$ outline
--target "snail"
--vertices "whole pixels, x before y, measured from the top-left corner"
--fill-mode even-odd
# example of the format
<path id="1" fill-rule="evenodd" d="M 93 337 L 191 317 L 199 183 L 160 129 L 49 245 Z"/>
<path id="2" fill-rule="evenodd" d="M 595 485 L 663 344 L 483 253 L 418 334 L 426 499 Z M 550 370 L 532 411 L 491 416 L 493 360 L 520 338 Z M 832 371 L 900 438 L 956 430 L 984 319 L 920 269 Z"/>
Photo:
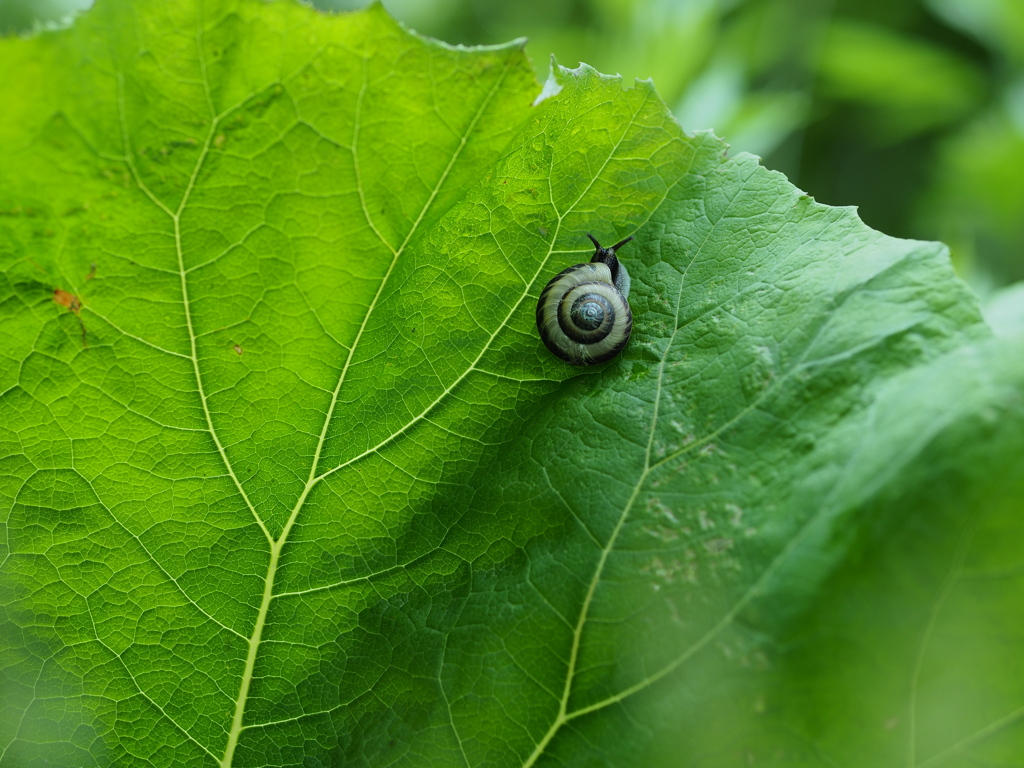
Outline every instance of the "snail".
<path id="1" fill-rule="evenodd" d="M 541 292 L 536 313 L 538 331 L 544 343 L 554 355 L 574 365 L 593 365 L 609 360 L 620 352 L 629 340 L 632 327 L 632 315 L 627 301 L 630 285 L 629 275 L 616 256 L 616 250 L 635 238 L 631 236 L 609 248 L 603 248 L 596 239 L 588 233 L 597 250 L 589 263 L 574 265 L 556 275 Z"/>

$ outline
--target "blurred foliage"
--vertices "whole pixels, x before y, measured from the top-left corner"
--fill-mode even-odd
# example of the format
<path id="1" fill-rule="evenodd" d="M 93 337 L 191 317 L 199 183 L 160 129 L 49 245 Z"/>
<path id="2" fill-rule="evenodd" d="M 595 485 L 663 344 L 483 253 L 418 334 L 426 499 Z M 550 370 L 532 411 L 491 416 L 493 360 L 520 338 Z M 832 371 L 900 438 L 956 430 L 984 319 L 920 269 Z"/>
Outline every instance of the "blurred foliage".
<path id="1" fill-rule="evenodd" d="M 0 35 L 23 33 L 39 25 L 58 23 L 70 17 L 75 13 L 90 6 L 92 0 L 0 0 Z"/>
<path id="2" fill-rule="evenodd" d="M 738 150 L 753 152 L 823 203 L 858 206 L 866 223 L 893 236 L 940 240 L 950 243 L 958 271 L 982 294 L 1024 278 L 1024 13 L 1024 0 L 523 0 L 500 4 L 487 0 L 383 0 L 386 7 L 407 26 L 450 43 L 494 44 L 525 35 L 541 78 L 550 52 L 565 66 L 582 60 L 605 72 L 652 79 L 686 130 L 711 128 Z M 0 32 L 29 28 L 32 17 L 52 20 L 88 4 L 88 0 L 0 0 Z M 367 5 L 366 0 L 315 0 L 321 9 L 344 10 Z"/>

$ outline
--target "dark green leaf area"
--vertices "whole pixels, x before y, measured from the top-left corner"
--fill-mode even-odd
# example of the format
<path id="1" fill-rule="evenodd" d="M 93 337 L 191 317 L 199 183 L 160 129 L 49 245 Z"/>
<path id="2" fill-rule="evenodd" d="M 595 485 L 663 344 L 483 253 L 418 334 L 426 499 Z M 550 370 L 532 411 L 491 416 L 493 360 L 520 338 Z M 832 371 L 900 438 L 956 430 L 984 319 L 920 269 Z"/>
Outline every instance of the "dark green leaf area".
<path id="1" fill-rule="evenodd" d="M 940 245 L 894 240 L 865 228 L 852 210 L 820 206 L 748 155 L 731 158 L 718 138 L 682 132 L 650 85 L 557 66 L 543 92 L 520 46 L 456 49 L 405 32 L 380 9 L 330 17 L 291 2 L 103 2 L 67 29 L 0 44 L 0 100 L 12 108 L 0 131 L 0 492 L 3 509 L 0 765 L 561 765 L 742 764 L 799 759 L 809 764 L 939 760 L 1012 754 L 1020 696 L 999 672 L 1013 654 L 978 660 L 1017 630 L 994 620 L 1015 583 L 1019 460 L 1021 366 L 1013 338 L 993 340 Z M 620 254 L 633 279 L 634 336 L 623 355 L 583 371 L 551 357 L 536 334 L 534 304 L 548 279 L 592 254 L 587 232 L 608 243 L 636 235 Z M 976 677 L 961 710 L 944 708 L 960 674 Z M 850 659 L 831 677 L 819 671 L 844 652 Z M 946 632 L 960 621 L 973 629 L 966 641 Z"/>
<path id="2" fill-rule="evenodd" d="M 754 755 L 765 765 L 898 764 L 963 766 L 1006 759 L 1020 750 L 1020 691 L 1015 674 L 1020 637 L 1013 609 L 1022 599 L 1020 540 L 1024 483 L 1024 396 L 1021 378 L 1023 350 L 1019 339 L 1011 344 L 988 342 L 967 346 L 893 379 L 860 422 L 861 448 L 845 468 L 844 493 L 866 499 L 843 514 L 822 520 L 810 537 L 825 545 L 814 553 L 838 549 L 845 555 L 815 592 L 808 609 L 766 642 L 761 630 L 792 610 L 791 597 L 807 587 L 795 579 L 748 612 L 749 634 L 757 648 L 756 663 L 737 672 L 716 666 L 710 707 L 681 704 L 687 740 L 697 765 L 738 764 Z M 679 739 L 660 743 L 652 762 L 668 761 Z M 667 708 L 645 708 L 644 715 L 662 716 Z"/>

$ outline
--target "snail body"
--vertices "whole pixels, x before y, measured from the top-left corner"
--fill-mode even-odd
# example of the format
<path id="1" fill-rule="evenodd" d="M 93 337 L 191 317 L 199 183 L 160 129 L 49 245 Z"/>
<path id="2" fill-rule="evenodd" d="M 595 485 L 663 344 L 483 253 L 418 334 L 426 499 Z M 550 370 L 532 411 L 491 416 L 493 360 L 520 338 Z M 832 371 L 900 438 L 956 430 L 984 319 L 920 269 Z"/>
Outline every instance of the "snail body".
<path id="1" fill-rule="evenodd" d="M 631 236 L 609 248 L 602 248 L 596 239 L 588 233 L 597 248 L 591 262 L 572 266 L 557 274 L 541 292 L 536 313 L 538 331 L 544 343 L 554 355 L 574 365 L 592 365 L 607 361 L 619 353 L 628 342 L 632 327 L 632 314 L 627 301 L 630 285 L 629 273 L 616 257 L 616 250 L 632 240 Z"/>

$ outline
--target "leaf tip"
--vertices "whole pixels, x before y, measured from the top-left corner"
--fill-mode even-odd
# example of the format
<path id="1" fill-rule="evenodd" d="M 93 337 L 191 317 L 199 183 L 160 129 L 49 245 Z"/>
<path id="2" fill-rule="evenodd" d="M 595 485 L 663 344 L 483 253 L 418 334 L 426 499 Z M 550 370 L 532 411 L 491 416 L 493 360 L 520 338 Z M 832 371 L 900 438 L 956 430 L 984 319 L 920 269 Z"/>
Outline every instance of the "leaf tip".
<path id="1" fill-rule="evenodd" d="M 558 64 L 554 54 L 551 54 L 549 75 L 545 81 L 540 92 L 532 103 L 532 106 L 536 107 L 542 102 L 549 98 L 555 96 L 562 90 L 562 86 L 558 78 L 558 73 L 562 68 Z"/>

